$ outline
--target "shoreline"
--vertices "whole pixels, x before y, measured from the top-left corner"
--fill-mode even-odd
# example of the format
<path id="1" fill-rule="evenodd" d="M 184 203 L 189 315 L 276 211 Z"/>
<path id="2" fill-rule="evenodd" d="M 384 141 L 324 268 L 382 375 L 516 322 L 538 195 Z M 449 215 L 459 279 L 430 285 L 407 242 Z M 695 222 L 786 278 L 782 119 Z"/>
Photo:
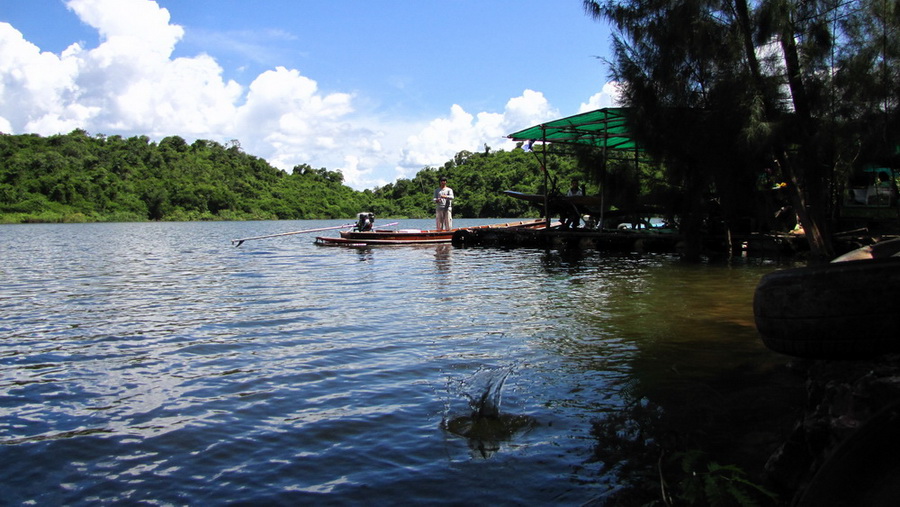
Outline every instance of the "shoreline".
<path id="1" fill-rule="evenodd" d="M 806 402 L 801 419 L 797 421 L 789 437 L 766 463 L 767 476 L 784 491 L 794 491 L 793 505 L 815 505 L 839 489 L 843 495 L 871 495 L 877 493 L 870 484 L 864 493 L 858 476 L 873 474 L 872 466 L 887 470 L 900 465 L 900 460 L 894 454 L 892 462 L 863 462 L 859 457 L 873 454 L 897 438 L 892 426 L 884 427 L 885 412 L 895 409 L 900 401 L 900 355 L 888 355 L 872 360 L 838 361 L 794 359 L 788 364 L 792 369 L 806 375 Z M 875 484 L 874 489 L 890 487 L 890 484 Z"/>

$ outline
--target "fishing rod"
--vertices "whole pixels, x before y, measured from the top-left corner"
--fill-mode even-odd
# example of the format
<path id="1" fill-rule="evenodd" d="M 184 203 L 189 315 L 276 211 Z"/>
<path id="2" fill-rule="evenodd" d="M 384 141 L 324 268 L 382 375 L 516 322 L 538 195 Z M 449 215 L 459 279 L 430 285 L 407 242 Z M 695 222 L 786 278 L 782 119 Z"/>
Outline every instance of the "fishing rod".
<path id="1" fill-rule="evenodd" d="M 311 229 L 289 232 L 269 235 L 236 239 L 234 239 L 230 242 L 238 248 L 244 241 L 262 239 L 284 236 L 304 233 L 317 232 L 328 230 L 340 229 L 353 227 L 357 224 L 347 224 L 345 225 L 335 226 Z"/>
<path id="2" fill-rule="evenodd" d="M 358 224 L 347 224 L 343 225 L 311 229 L 289 232 L 269 235 L 237 239 L 233 239 L 232 244 L 239 248 L 244 241 L 284 236 L 290 235 L 339 229 L 348 228 L 356 226 Z M 400 222 L 391 222 L 393 223 L 384 224 L 372 228 L 374 229 L 386 227 L 398 224 Z"/>

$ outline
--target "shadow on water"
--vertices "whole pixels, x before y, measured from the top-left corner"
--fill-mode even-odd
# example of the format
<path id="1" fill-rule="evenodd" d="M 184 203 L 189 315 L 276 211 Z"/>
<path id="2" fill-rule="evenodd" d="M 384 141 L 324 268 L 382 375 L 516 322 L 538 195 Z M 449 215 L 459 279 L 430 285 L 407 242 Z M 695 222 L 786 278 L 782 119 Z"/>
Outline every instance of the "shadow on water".
<path id="1" fill-rule="evenodd" d="M 454 389 L 468 400 L 468 413 L 456 416 L 447 416 L 442 422 L 442 428 L 452 434 L 466 438 L 469 446 L 475 457 L 488 458 L 500 450 L 502 443 L 510 440 L 518 434 L 526 432 L 536 426 L 534 418 L 524 415 L 505 414 L 501 412 L 502 390 L 508 378 L 515 369 L 515 365 L 488 369 L 482 369 L 469 378 L 458 382 Z"/>
<path id="2" fill-rule="evenodd" d="M 579 348 L 569 346 L 568 355 L 586 360 L 604 353 L 603 345 L 613 336 L 632 346 L 627 357 L 628 376 L 620 391 L 623 405 L 599 411 L 593 421 L 594 459 L 617 478 L 617 490 L 604 499 L 606 506 L 654 504 L 709 505 L 722 498 L 722 505 L 743 504 L 778 505 L 778 496 L 790 498 L 768 480 L 765 464 L 790 433 L 805 402 L 803 380 L 790 365 L 789 360 L 764 348 L 753 325 L 752 294 L 759 277 L 770 268 L 747 262 L 735 265 L 667 263 L 665 258 L 648 256 L 603 259 L 616 267 L 608 270 L 602 263 L 549 258 L 544 267 L 554 273 L 567 270 L 567 283 L 582 277 L 594 291 L 579 291 L 577 285 L 567 294 L 572 320 L 578 323 Z"/>

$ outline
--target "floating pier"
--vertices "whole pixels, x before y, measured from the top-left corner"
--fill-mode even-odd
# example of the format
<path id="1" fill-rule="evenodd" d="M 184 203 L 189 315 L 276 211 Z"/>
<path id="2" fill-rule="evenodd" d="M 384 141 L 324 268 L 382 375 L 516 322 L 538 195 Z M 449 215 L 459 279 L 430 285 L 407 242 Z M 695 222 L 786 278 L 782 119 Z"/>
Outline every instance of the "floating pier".
<path id="1" fill-rule="evenodd" d="M 684 253 L 685 245 L 684 235 L 671 230 L 636 229 L 614 230 L 552 228 L 548 230 L 536 230 L 499 228 L 495 229 L 462 229 L 453 234 L 452 243 L 455 247 L 544 248 L 565 249 L 591 249 L 600 251 L 621 252 L 678 254 Z M 701 250 L 706 253 L 727 255 L 730 249 L 732 255 L 743 255 L 763 257 L 791 256 L 808 249 L 803 235 L 753 233 L 728 236 L 722 235 L 708 235 L 703 237 Z"/>
<path id="2" fill-rule="evenodd" d="M 477 246 L 500 247 L 569 248 L 592 249 L 625 252 L 633 251 L 642 252 L 677 253 L 683 242 L 682 235 L 675 233 L 624 231 L 604 231 L 588 229 L 565 229 L 558 228 L 546 230 L 505 229 L 465 229 L 456 232 L 452 240 L 453 245 L 459 247 Z"/>

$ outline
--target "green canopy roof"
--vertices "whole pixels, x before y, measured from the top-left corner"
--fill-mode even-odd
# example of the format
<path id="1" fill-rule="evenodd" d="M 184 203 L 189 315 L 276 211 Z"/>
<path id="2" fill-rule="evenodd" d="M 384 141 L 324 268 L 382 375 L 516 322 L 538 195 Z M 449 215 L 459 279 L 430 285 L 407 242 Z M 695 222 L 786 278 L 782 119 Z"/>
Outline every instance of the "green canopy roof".
<path id="1" fill-rule="evenodd" d="M 604 108 L 536 125 L 506 136 L 511 139 L 518 141 L 530 141 L 539 140 L 556 143 L 588 145 L 613 150 L 641 150 L 632 138 L 626 122 L 627 108 Z"/>

